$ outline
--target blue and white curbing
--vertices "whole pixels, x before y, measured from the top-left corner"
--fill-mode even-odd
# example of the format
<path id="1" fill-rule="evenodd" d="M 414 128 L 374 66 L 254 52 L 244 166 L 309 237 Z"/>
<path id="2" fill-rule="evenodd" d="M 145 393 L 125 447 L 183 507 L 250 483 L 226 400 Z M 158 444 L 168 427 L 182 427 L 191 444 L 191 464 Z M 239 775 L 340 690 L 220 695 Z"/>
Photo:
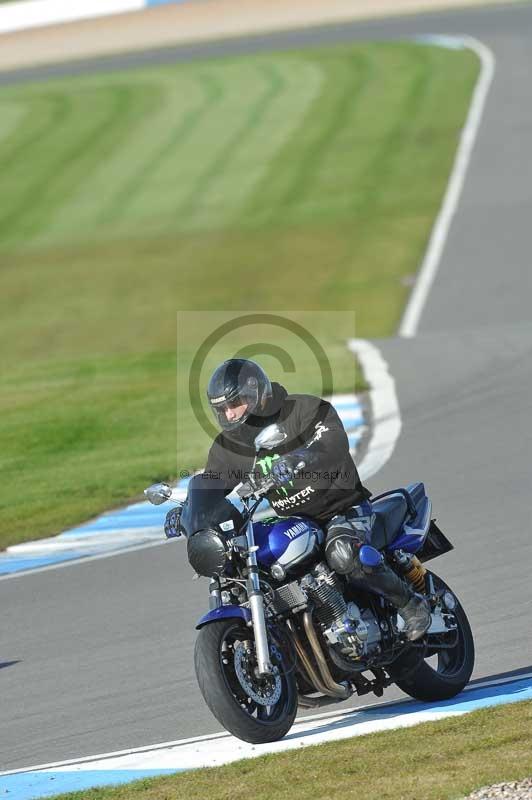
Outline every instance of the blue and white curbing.
<path id="1" fill-rule="evenodd" d="M 154 6 L 187 2 L 194 0 L 22 0 L 18 2 L 13 2 L 0 6 L 0 33 L 12 33 L 26 29 L 82 20 L 142 10 Z"/>
<path id="2" fill-rule="evenodd" d="M 55 537 L 28 542 L 12 546 L 0 555 L 0 578 L 27 572 L 46 569 L 76 561 L 94 559 L 117 554 L 129 550 L 159 545 L 164 542 L 162 530 L 168 506 L 154 506 L 147 502 L 139 502 L 119 510 L 105 513 L 93 521 L 68 530 Z M 354 456 L 365 429 L 362 407 L 358 398 L 350 393 L 330 398 L 338 412 L 348 434 L 351 450 Z M 175 495 L 184 499 L 189 478 L 179 482 Z M 271 509 L 265 504 L 262 512 L 271 513 Z"/>
<path id="3" fill-rule="evenodd" d="M 208 766 L 218 766 L 246 758 L 251 758 L 386 730 L 413 726 L 417 724 L 465 714 L 483 708 L 532 699 L 532 673 L 471 686 L 454 699 L 436 704 L 428 704 L 410 701 L 380 704 L 362 708 L 323 713 L 300 719 L 294 724 L 289 736 L 278 742 L 262 745 L 249 745 L 226 733 L 215 734 L 129 750 L 0 773 L 0 793 L 13 800 L 27 800 L 50 797 L 59 793 L 85 790 L 96 787 L 122 784 L 138 779 L 172 774 Z M 356 743 L 352 750 L 356 754 Z"/>

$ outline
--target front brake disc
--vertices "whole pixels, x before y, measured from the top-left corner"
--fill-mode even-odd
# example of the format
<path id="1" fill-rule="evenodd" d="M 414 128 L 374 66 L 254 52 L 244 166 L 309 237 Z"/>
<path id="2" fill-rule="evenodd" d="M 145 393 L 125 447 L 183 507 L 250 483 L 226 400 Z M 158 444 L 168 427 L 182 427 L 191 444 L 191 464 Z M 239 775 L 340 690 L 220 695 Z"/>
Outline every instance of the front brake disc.
<path id="1" fill-rule="evenodd" d="M 271 706 L 276 704 L 281 697 L 282 687 L 280 675 L 278 668 L 274 668 L 274 675 L 268 676 L 257 683 L 250 660 L 250 655 L 247 647 L 242 641 L 234 649 L 234 662 L 235 670 L 239 683 L 247 695 L 257 704 L 263 706 Z"/>

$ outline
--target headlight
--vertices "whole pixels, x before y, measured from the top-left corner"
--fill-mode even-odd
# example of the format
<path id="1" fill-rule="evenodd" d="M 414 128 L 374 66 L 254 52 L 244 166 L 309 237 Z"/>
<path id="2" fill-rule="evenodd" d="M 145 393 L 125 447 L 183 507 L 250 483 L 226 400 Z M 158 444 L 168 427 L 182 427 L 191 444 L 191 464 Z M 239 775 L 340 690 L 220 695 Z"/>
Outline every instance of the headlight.
<path id="1" fill-rule="evenodd" d="M 228 546 L 225 540 L 219 533 L 211 529 L 198 532 L 188 539 L 187 544 L 187 552 L 189 562 L 194 570 L 200 575 L 207 577 L 212 577 L 216 575 L 222 575 L 229 559 L 229 551 Z"/>

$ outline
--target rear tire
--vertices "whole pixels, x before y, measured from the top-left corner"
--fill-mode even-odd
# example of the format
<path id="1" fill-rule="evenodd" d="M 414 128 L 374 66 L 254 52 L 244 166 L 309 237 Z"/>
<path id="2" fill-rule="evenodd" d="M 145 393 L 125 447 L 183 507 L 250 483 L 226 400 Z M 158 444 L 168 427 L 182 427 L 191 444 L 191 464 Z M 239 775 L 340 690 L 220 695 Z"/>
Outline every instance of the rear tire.
<path id="1" fill-rule="evenodd" d="M 297 712 L 298 700 L 297 688 L 293 669 L 286 671 L 286 664 L 279 658 L 276 663 L 279 671 L 278 677 L 270 683 L 256 679 L 246 662 L 244 679 L 242 676 L 242 642 L 253 642 L 253 631 L 238 619 L 228 619 L 212 622 L 201 628 L 196 642 L 194 659 L 197 679 L 203 698 L 213 714 L 226 730 L 242 740 L 254 744 L 272 742 L 283 738 L 291 728 Z M 270 707 L 257 702 L 249 695 L 249 688 L 260 698 L 262 692 L 273 691 L 278 695 L 280 687 L 280 696 Z M 240 678 L 236 667 L 237 659 L 239 663 Z"/>
<path id="2" fill-rule="evenodd" d="M 469 681 L 474 668 L 475 654 L 473 637 L 466 613 L 454 593 L 443 580 L 433 573 L 429 573 L 433 576 L 435 590 L 448 589 L 456 600 L 456 607 L 453 612 L 457 625 L 456 645 L 452 648 L 438 651 L 434 648 L 421 658 L 418 652 L 412 649 L 399 658 L 389 669 L 390 673 L 396 684 L 403 692 L 418 700 L 429 702 L 445 700 L 453 697 L 463 690 Z M 435 668 L 424 659 L 437 653 L 437 664 Z"/>

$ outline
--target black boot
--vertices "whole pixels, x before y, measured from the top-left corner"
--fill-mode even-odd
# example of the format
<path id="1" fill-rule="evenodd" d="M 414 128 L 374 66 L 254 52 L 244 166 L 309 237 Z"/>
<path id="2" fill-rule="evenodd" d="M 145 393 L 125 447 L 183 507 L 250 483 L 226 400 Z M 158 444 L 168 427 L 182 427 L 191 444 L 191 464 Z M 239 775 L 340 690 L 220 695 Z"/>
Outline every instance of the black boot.
<path id="1" fill-rule="evenodd" d="M 411 598 L 407 604 L 398 610 L 400 615 L 406 623 L 403 632 L 409 641 L 414 641 L 423 636 L 431 625 L 431 614 L 429 605 L 427 600 L 418 594 L 413 594 Z"/>
<path id="2" fill-rule="evenodd" d="M 387 564 L 384 563 L 366 575 L 367 581 L 372 590 L 378 591 L 382 595 L 397 608 L 405 623 L 404 634 L 409 641 L 413 641 L 423 636 L 430 626 L 431 622 L 431 616 L 430 607 L 427 600 L 414 592 L 412 588 L 394 572 Z"/>

